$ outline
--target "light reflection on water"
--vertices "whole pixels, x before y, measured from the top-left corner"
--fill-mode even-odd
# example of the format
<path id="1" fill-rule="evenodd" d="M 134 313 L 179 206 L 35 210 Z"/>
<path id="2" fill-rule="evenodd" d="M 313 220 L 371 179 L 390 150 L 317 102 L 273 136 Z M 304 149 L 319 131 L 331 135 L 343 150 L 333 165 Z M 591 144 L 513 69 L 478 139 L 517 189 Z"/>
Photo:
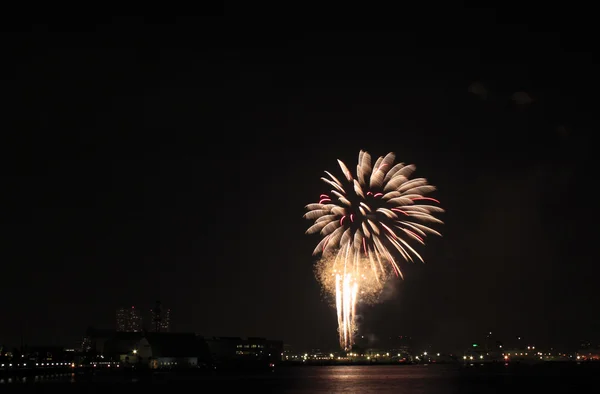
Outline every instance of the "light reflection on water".
<path id="1" fill-rule="evenodd" d="M 451 381 L 456 377 L 456 367 L 417 365 L 415 366 L 334 366 L 309 368 L 305 371 L 301 368 L 294 370 L 289 370 L 292 376 L 296 375 L 295 387 L 291 387 L 287 392 L 307 393 L 312 392 L 347 393 L 387 393 L 391 392 L 411 394 L 432 393 L 448 393 L 451 386 Z"/>
<path id="2" fill-rule="evenodd" d="M 521 392 L 525 391 L 551 393 L 571 393 L 575 388 L 589 390 L 590 386 L 600 387 L 600 363 L 589 366 L 568 365 L 508 366 L 503 364 L 482 366 L 439 365 L 367 366 L 317 366 L 279 367 L 274 372 L 255 374 L 216 375 L 199 377 L 172 375 L 138 379 L 121 375 L 84 375 L 66 374 L 21 378 L 0 378 L 0 383 L 16 385 L 20 383 L 29 386 L 48 383 L 64 383 L 63 387 L 80 388 L 107 384 L 111 386 L 136 383 L 136 386 L 165 383 L 187 389 L 192 388 L 203 389 L 212 392 L 236 389 L 247 390 L 251 389 L 274 393 L 401 393 L 405 394 L 470 393 L 482 394 L 514 391 Z"/>
<path id="3" fill-rule="evenodd" d="M 65 383 L 65 382 L 74 383 L 76 382 L 76 377 L 75 373 L 61 373 L 59 374 L 51 374 L 27 376 L 0 377 L 0 385 L 13 384 L 42 383 L 46 382 L 50 382 Z"/>
<path id="4" fill-rule="evenodd" d="M 269 373 L 238 375 L 219 375 L 200 377 L 172 377 L 169 382 L 176 385 L 183 384 L 213 389 L 252 388 L 270 392 L 311 393 L 319 392 L 336 393 L 383 393 L 390 392 L 414 394 L 429 393 L 448 393 L 447 387 L 440 381 L 454 376 L 453 368 L 418 366 L 323 366 L 319 367 L 298 367 L 278 368 L 275 372 Z M 85 385 L 92 382 L 113 384 L 126 383 L 165 383 L 164 380 L 155 380 L 128 378 L 121 376 L 84 376 L 72 374 L 60 374 L 47 376 L 32 376 L 25 378 L 4 378 L 0 383 L 70 383 L 69 386 Z"/>
<path id="5" fill-rule="evenodd" d="M 299 374 L 295 388 L 291 388 L 290 392 L 366 393 L 384 393 L 388 392 L 418 394 L 423 393 L 447 393 L 447 385 L 443 384 L 443 380 L 449 380 L 453 375 L 453 370 L 448 368 L 430 368 L 426 365 L 402 366 L 338 366 L 310 368 L 306 371 L 299 370 L 290 372 L 294 375 Z"/>

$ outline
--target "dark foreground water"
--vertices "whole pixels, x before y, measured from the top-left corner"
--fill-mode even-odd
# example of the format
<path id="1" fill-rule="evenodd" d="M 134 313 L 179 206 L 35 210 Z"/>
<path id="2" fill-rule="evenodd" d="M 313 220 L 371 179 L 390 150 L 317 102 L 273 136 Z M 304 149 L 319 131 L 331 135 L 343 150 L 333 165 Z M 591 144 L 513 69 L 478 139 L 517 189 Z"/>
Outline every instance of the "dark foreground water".
<path id="1" fill-rule="evenodd" d="M 116 389 L 127 388 L 134 390 L 144 390 L 161 385 L 167 389 L 180 389 L 213 392 L 237 389 L 276 393 L 395 393 L 415 394 L 436 393 L 476 393 L 480 394 L 517 392 L 544 393 L 573 393 L 579 391 L 600 392 L 600 364 L 573 364 L 510 365 L 475 365 L 471 366 L 445 365 L 359 366 L 319 366 L 281 367 L 272 372 L 256 374 L 240 374 L 201 376 L 184 376 L 175 374 L 141 378 L 119 375 L 79 375 L 71 374 L 48 376 L 28 377 L 24 382 L 17 378 L 0 380 L 0 392 L 52 390 L 59 392 L 111 392 Z"/>

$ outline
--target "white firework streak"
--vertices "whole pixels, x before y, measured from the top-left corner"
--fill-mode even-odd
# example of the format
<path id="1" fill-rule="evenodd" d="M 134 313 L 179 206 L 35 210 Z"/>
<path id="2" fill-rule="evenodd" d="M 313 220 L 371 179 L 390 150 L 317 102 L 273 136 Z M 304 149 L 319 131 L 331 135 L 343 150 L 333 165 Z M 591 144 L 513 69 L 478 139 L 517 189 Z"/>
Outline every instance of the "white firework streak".
<path id="1" fill-rule="evenodd" d="M 383 283 L 390 273 L 403 277 L 400 267 L 394 256 L 399 255 L 403 260 L 412 262 L 414 257 L 423 262 L 423 257 L 409 244 L 413 242 L 424 245 L 426 236 L 430 234 L 441 236 L 439 232 L 429 227 L 428 223 L 443 224 L 433 215 L 445 212 L 441 207 L 431 204 L 440 202 L 425 195 L 436 190 L 425 178 L 408 179 L 416 169 L 415 165 L 394 164 L 396 154 L 390 153 L 377 159 L 373 165 L 369 152 L 360 150 L 355 178 L 343 161 L 337 160 L 344 178 L 337 178 L 329 172 L 321 179 L 332 188 L 329 193 L 321 194 L 319 202 L 308 204 L 304 218 L 314 221 L 305 233 L 311 234 L 319 233 L 322 238 L 313 251 L 313 255 L 321 255 L 321 260 L 328 263 L 321 266 L 320 279 L 328 291 L 335 294 L 340 345 L 345 350 L 351 349 L 356 331 L 356 307 L 361 298 L 377 295 L 382 290 Z"/>

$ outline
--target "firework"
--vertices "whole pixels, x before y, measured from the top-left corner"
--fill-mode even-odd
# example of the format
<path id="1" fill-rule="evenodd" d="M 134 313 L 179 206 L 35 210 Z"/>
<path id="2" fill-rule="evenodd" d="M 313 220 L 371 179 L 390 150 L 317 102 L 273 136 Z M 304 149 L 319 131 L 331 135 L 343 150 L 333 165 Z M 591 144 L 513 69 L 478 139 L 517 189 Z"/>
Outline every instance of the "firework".
<path id="1" fill-rule="evenodd" d="M 397 260 L 397 255 L 403 260 L 413 262 L 415 258 L 423 262 L 422 256 L 410 245 L 416 243 L 424 245 L 424 240 L 428 234 L 442 235 L 432 228 L 430 224 L 443 224 L 434 214 L 444 212 L 437 200 L 425 195 L 436 190 L 425 178 L 409 179 L 415 169 L 415 165 L 394 164 L 396 154 L 390 153 L 377 159 L 373 165 L 369 152 L 360 151 L 355 177 L 341 160 L 337 160 L 345 178 L 338 179 L 328 171 L 321 179 L 332 188 L 329 193 L 321 194 L 318 203 L 307 204 L 305 218 L 313 221 L 306 234 L 318 233 L 323 237 L 314 250 L 313 254 L 322 256 L 316 266 L 316 275 L 326 293 L 334 299 L 337 312 L 340 346 L 347 351 L 353 346 L 356 329 L 356 308 L 358 303 L 371 303 L 376 301 L 381 293 L 384 284 L 390 275 L 403 276 Z"/>

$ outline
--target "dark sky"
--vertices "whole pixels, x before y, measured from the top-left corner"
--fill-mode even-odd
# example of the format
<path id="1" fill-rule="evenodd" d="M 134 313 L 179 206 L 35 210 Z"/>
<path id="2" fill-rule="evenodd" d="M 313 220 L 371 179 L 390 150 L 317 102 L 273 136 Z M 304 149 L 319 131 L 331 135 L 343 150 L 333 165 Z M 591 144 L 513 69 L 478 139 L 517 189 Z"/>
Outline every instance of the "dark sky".
<path id="1" fill-rule="evenodd" d="M 600 340 L 596 225 L 598 211 L 594 191 L 598 166 L 594 158 L 598 83 L 594 37 L 576 11 L 477 10 L 458 7 L 431 13 L 408 13 L 376 30 L 361 29 L 359 23 L 321 30 L 307 22 L 287 27 L 285 21 L 272 28 L 229 10 L 224 21 L 208 15 L 171 18 L 112 17 L 77 25 L 40 20 L 4 26 L 2 169 L 2 267 L 0 293 L 0 343 L 19 344 L 21 331 L 27 344 L 74 344 L 88 326 L 113 327 L 116 307 L 134 305 L 148 310 L 157 298 L 172 310 L 174 328 L 206 335 L 263 336 L 286 341 L 299 348 L 337 346 L 335 312 L 323 300 L 312 270 L 312 251 L 319 237 L 305 235 L 304 206 L 329 189 L 319 180 L 325 169 L 339 175 L 336 158 L 354 167 L 361 148 L 376 156 L 395 151 L 399 161 L 417 164 L 417 173 L 439 188 L 435 195 L 446 210 L 442 238 L 431 238 L 422 252 L 427 264 L 404 265 L 405 281 L 396 281 L 386 302 L 362 310 L 361 333 L 378 339 L 403 334 L 443 349 L 457 349 L 483 337 L 488 330 L 508 342 L 518 334 L 540 344 L 570 345 L 584 338 Z"/>

